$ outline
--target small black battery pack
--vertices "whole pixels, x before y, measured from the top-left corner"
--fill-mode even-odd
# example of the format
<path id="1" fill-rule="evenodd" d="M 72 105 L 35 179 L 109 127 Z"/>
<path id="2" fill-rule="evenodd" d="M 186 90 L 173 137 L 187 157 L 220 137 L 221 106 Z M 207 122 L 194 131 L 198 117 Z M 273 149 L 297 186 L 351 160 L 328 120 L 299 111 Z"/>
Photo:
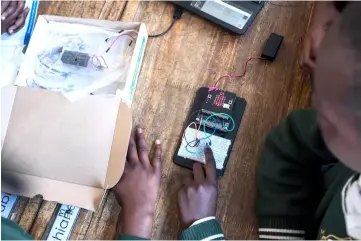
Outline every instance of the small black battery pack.
<path id="1" fill-rule="evenodd" d="M 87 67 L 90 57 L 88 54 L 74 51 L 70 51 L 64 50 L 64 51 L 61 57 L 61 61 L 65 64 L 75 65 L 76 66 Z"/>
<path id="2" fill-rule="evenodd" d="M 268 60 L 272 61 L 275 59 L 281 44 L 283 40 L 283 36 L 273 33 L 272 32 L 266 43 L 261 56 L 262 58 L 266 58 Z"/>

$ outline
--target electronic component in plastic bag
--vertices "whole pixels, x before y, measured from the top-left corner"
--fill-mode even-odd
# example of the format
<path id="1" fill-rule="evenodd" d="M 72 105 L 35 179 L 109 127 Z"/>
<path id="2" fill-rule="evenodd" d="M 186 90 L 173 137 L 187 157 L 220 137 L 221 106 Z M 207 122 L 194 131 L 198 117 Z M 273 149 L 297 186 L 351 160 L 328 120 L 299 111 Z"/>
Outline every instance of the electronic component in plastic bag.
<path id="1" fill-rule="evenodd" d="M 88 54 L 74 51 L 70 51 L 64 50 L 64 51 L 61 57 L 61 61 L 65 64 L 75 65 L 76 66 L 87 67 L 90 57 Z"/>

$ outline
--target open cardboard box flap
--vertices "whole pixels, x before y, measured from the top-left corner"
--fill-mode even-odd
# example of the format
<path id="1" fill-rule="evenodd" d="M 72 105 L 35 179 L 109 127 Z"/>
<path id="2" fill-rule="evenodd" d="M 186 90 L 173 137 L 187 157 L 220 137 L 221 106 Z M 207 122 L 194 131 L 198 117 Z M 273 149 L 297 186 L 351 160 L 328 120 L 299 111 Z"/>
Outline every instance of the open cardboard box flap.
<path id="1" fill-rule="evenodd" d="M 51 91 L 12 86 L 2 88 L 1 100 L 2 110 L 2 171 L 7 177 L 20 185 L 3 186 L 3 191 L 30 197 L 39 194 L 43 195 L 44 199 L 72 205 L 91 210 L 96 210 L 100 203 L 104 190 L 113 187 L 120 178 L 124 170 L 127 148 L 132 126 L 131 110 L 127 104 L 121 102 L 117 96 L 103 96 L 91 95 L 74 102 L 71 102 L 60 93 Z"/>

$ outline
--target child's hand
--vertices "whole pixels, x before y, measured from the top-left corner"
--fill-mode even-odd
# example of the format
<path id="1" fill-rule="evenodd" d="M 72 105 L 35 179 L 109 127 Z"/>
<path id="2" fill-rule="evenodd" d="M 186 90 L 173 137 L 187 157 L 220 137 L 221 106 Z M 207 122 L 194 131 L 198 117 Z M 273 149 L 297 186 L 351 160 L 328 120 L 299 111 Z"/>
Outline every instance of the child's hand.
<path id="1" fill-rule="evenodd" d="M 206 164 L 204 169 L 200 163 L 195 163 L 193 166 L 193 177 L 189 176 L 185 181 L 184 187 L 179 191 L 178 196 L 178 202 L 180 210 L 182 222 L 183 226 L 186 228 L 196 221 L 203 218 L 211 216 L 215 216 L 216 212 L 217 205 L 218 191 L 218 185 L 217 180 L 215 163 L 212 150 L 210 148 L 206 148 L 205 153 Z"/>
<path id="2" fill-rule="evenodd" d="M 150 238 L 152 229 L 155 205 L 160 184 L 161 170 L 162 148 L 158 139 L 156 143 L 153 157 L 149 161 L 149 148 L 144 138 L 142 131 L 139 127 L 136 132 L 136 136 L 135 140 L 131 136 L 129 143 L 127 158 L 124 173 L 117 185 L 113 189 L 116 198 L 122 206 L 121 226 L 121 232 L 125 234 L 146 238 Z"/>
<path id="3" fill-rule="evenodd" d="M 25 3 L 24 1 L 2 1 L 1 10 L 1 34 L 5 32 L 12 34 L 18 31 L 24 26 L 26 18 L 28 14 L 29 10 L 29 8 L 24 9 Z"/>

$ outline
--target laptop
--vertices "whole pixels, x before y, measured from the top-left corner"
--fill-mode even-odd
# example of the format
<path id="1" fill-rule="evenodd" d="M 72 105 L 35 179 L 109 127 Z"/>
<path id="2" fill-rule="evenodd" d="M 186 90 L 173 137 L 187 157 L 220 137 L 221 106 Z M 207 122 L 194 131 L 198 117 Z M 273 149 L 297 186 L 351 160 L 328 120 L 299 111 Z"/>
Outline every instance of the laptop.
<path id="1" fill-rule="evenodd" d="M 171 1 L 175 4 L 201 16 L 211 21 L 216 23 L 233 32 L 240 34 L 244 34 L 259 12 L 260 12 L 264 5 L 264 1 L 232 1 L 210 0 L 195 0 L 193 1 Z"/>

